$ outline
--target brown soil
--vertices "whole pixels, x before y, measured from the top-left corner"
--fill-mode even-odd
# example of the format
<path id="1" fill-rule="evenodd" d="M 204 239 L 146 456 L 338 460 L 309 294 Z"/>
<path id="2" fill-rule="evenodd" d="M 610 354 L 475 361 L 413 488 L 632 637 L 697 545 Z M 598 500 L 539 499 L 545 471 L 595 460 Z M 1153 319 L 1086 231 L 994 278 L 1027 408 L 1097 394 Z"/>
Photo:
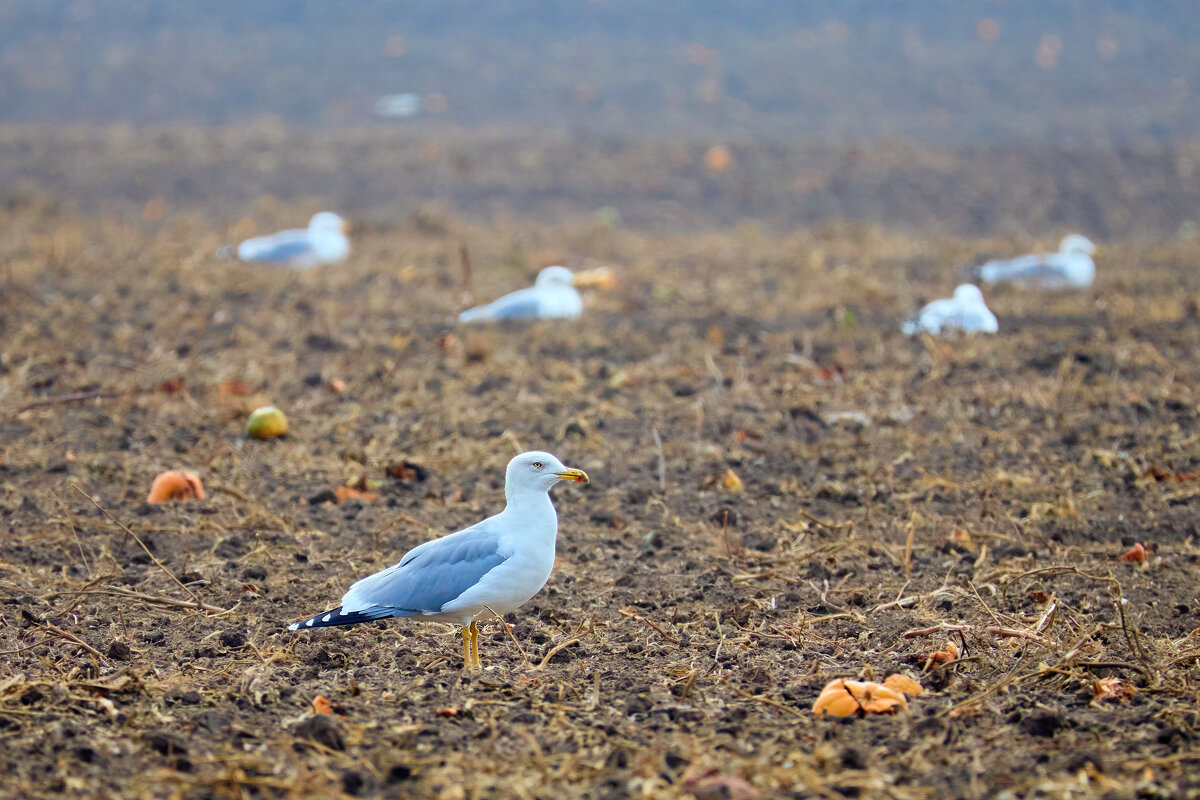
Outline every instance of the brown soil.
<path id="1" fill-rule="evenodd" d="M 710 767 L 745 779 L 766 797 L 1180 797 L 1199 793 L 1196 682 L 1200 678 L 1197 396 L 1196 245 L 1111 245 L 1101 254 L 1095 291 L 1053 295 L 989 291 L 1002 334 L 970 340 L 906 340 L 897 331 L 904 313 L 955 285 L 957 265 L 1014 243 L 911 238 L 851 225 L 774 238 L 755 229 L 662 239 L 602 227 L 473 227 L 447 218 L 361 227 L 348 265 L 299 273 L 215 261 L 212 229 L 185 215 L 136 228 L 44 211 L 5 211 L 0 249 L 0 557 L 0 795 L 11 797 L 595 797 L 734 797 L 687 781 Z M 400 620 L 293 635 L 284 626 L 334 603 L 351 581 L 395 561 L 409 547 L 500 510 L 502 467 L 517 448 L 546 448 L 593 476 L 589 487 L 559 487 L 560 559 L 548 587 L 509 621 L 525 657 L 494 622 L 485 627 L 483 673 L 462 675 L 456 630 Z M 620 268 L 619 288 L 591 296 L 581 322 L 460 330 L 449 323 L 466 302 L 457 253 L 468 245 L 479 299 L 523 285 L 538 266 L 579 254 Z M 898 672 L 919 678 L 929 690 L 898 717 L 815 719 L 808 709 L 827 680 Z M 154 475 L 167 468 L 197 470 L 210 497 L 159 507 L 143 503 Z M 243 438 L 246 413 L 270 402 L 289 414 L 291 435 L 264 443 Z M 1131 700 L 1093 702 L 1092 682 L 1116 676 L 1138 688 Z M 364 479 L 380 502 L 321 503 L 334 488 Z M 925 670 L 926 657 L 952 639 L 963 651 L 956 663 Z M 420 464 L 424 480 L 388 478 L 388 464 Z M 1115 560 L 1137 541 L 1149 552 L 1143 565 Z M 222 381 L 246 381 L 250 395 L 221 394 Z M 315 697 L 329 698 L 336 716 L 313 716 Z M 741 494 L 721 485 L 729 468 L 744 482 Z"/>

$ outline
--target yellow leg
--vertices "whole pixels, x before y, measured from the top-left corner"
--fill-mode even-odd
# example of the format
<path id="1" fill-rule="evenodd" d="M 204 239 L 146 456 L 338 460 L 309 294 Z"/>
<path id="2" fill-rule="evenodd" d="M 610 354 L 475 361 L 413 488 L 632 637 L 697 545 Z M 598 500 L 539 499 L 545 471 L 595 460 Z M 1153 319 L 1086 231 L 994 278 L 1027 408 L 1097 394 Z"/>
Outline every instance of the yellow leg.
<path id="1" fill-rule="evenodd" d="M 483 668 L 479 654 L 479 629 L 476 621 L 473 619 L 470 625 L 471 637 L 471 655 L 474 668 Z"/>
<path id="2" fill-rule="evenodd" d="M 471 628 L 467 627 L 463 627 L 461 633 L 463 641 L 464 653 L 463 671 L 472 671 L 475 667 L 472 657 L 471 641 L 472 642 Z"/>

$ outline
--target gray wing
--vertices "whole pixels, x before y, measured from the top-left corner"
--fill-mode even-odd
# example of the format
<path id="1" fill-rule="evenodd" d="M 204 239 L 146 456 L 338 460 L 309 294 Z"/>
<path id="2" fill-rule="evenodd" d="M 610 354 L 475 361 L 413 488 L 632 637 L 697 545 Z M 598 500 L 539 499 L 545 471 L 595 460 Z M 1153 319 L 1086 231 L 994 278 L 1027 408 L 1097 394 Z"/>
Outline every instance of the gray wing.
<path id="1" fill-rule="evenodd" d="M 539 294 L 535 286 L 507 294 L 488 304 L 463 312 L 459 318 L 461 322 L 470 322 L 486 320 L 536 319 L 541 316 L 541 304 Z"/>
<path id="2" fill-rule="evenodd" d="M 980 276 L 989 283 L 1008 282 L 1035 284 L 1051 287 L 1064 282 L 1066 272 L 1060 254 L 1026 256 L 1007 261 L 993 261 L 983 265 L 980 269 Z"/>
<path id="3" fill-rule="evenodd" d="M 267 236 L 247 240 L 238 247 L 239 258 L 245 261 L 253 261 L 265 263 L 287 263 L 295 259 L 312 254 L 314 249 L 307 230 L 290 230 Z"/>
<path id="4" fill-rule="evenodd" d="M 506 301 L 502 298 L 492 312 L 492 318 L 497 320 L 512 319 L 538 319 L 541 315 L 541 304 L 535 296 L 527 296 L 522 298 L 516 298 Z"/>
<path id="5" fill-rule="evenodd" d="M 500 552 L 500 536 L 490 528 L 488 520 L 449 536 L 430 541 L 413 549 L 397 565 L 356 582 L 342 599 L 343 614 L 374 608 L 391 609 L 396 616 L 436 613 L 445 605 L 476 584 L 484 575 L 507 559 L 508 555 Z"/>

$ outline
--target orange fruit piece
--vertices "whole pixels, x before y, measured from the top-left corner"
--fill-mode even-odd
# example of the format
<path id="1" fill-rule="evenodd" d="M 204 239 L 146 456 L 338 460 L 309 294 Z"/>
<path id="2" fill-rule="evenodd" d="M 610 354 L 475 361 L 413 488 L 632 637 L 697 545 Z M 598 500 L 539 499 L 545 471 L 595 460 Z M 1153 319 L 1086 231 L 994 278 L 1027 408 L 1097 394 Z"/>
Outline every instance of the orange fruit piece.
<path id="1" fill-rule="evenodd" d="M 925 668 L 927 670 L 931 667 L 954 661 L 959 657 L 959 651 L 957 646 L 951 641 L 947 641 L 944 649 L 940 651 L 936 651 L 927 656 Z"/>
<path id="2" fill-rule="evenodd" d="M 1116 559 L 1120 561 L 1139 563 L 1144 562 L 1146 558 L 1146 552 L 1143 544 L 1139 542 Z"/>
<path id="3" fill-rule="evenodd" d="M 910 696 L 915 696 L 924 693 L 924 688 L 919 682 L 905 675 L 896 673 L 888 676 L 883 682 L 883 686 Z"/>
<path id="4" fill-rule="evenodd" d="M 203 500 L 206 496 L 201 480 L 195 473 L 183 471 L 167 471 L 158 475 L 154 480 L 149 494 L 146 499 L 146 503 L 159 504 L 179 500 L 197 499 Z"/>
<path id="5" fill-rule="evenodd" d="M 826 685 L 813 705 L 813 713 L 818 716 L 829 714 L 842 717 L 870 714 L 889 714 L 908 709 L 907 701 L 903 693 L 876 682 L 867 682 L 839 679 Z"/>
<path id="6" fill-rule="evenodd" d="M 338 486 L 334 493 L 339 504 L 349 500 L 356 499 L 366 503 L 373 503 L 378 502 L 379 496 L 374 493 L 357 489 L 347 486 Z"/>

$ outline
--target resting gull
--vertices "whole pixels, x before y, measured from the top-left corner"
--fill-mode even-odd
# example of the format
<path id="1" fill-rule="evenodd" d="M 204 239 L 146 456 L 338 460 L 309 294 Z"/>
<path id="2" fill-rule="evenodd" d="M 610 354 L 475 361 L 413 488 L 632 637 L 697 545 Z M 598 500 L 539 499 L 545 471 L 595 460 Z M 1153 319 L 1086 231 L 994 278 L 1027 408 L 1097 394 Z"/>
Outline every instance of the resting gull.
<path id="1" fill-rule="evenodd" d="M 516 609 L 533 597 L 546 583 L 554 566 L 557 519 L 548 491 L 561 480 L 588 483 L 588 476 L 581 470 L 568 468 L 549 452 L 532 451 L 515 456 L 507 465 L 505 481 L 506 507 L 502 512 L 464 530 L 424 543 L 409 551 L 396 565 L 354 583 L 342 598 L 340 607 L 289 626 L 289 630 L 353 624 L 391 617 L 413 617 L 453 623 L 462 627 L 465 669 L 480 668 L 477 618 L 487 612 L 502 615 Z"/>
<path id="2" fill-rule="evenodd" d="M 958 331 L 963 332 L 996 333 L 998 329 L 997 319 L 987 306 L 979 288 L 972 284 L 963 284 L 956 288 L 952 298 L 935 300 L 926 305 L 918 314 L 904 323 L 902 330 L 905 335 L 913 335 L 923 331 L 936 335 Z"/>
<path id="3" fill-rule="evenodd" d="M 1091 286 L 1095 276 L 1095 266 L 1093 258 L 1096 248 L 1090 240 L 1078 233 L 1064 237 L 1057 253 L 1028 255 L 1009 260 L 992 260 L 971 269 L 972 273 L 988 284 L 1004 282 L 1046 289 L 1073 288 L 1086 288 Z"/>
<path id="4" fill-rule="evenodd" d="M 226 258 L 236 257 L 242 261 L 283 265 L 295 268 L 302 268 L 343 261 L 349 256 L 350 242 L 345 232 L 346 224 L 343 218 L 332 212 L 319 212 L 313 216 L 307 229 L 289 229 L 270 235 L 248 239 L 235 248 L 227 245 L 217 249 L 218 256 Z"/>
<path id="5" fill-rule="evenodd" d="M 574 286 L 575 276 L 564 266 L 549 266 L 540 271 L 533 286 L 510 293 L 488 304 L 469 309 L 460 314 L 458 320 L 462 323 L 493 321 L 511 319 L 535 319 L 578 318 L 582 311 L 582 299 Z"/>

